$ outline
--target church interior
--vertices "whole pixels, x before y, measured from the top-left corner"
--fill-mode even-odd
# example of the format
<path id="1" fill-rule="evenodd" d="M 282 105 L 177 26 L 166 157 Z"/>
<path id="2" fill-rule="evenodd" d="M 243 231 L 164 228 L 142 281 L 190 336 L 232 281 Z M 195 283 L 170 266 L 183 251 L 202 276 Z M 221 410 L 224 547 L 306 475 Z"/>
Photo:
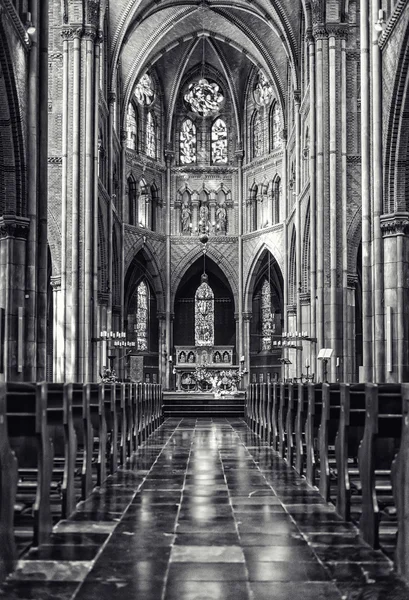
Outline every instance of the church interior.
<path id="1" fill-rule="evenodd" d="M 11 600 L 116 600 L 299 600 L 409 600 L 409 322 L 406 309 L 409 298 L 409 1 L 403 0 L 0 0 L 0 598 Z"/>

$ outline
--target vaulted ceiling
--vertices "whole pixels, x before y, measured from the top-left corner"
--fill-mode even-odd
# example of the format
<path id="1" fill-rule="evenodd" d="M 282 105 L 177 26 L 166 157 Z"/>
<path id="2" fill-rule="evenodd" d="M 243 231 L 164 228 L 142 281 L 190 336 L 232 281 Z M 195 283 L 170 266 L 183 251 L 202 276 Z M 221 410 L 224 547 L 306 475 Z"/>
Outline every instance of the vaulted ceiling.
<path id="1" fill-rule="evenodd" d="M 170 117 L 181 83 L 188 72 L 193 71 L 202 62 L 204 53 L 206 63 L 219 72 L 228 85 L 235 109 L 239 112 L 243 109 L 246 84 L 253 68 L 262 68 L 275 87 L 280 101 L 284 104 L 288 74 L 292 77 L 294 88 L 298 88 L 301 26 L 300 22 L 306 10 L 302 0 L 141 0 L 115 0 L 110 6 L 112 65 L 120 63 L 126 106 L 138 77 L 154 66 L 161 82 L 165 109 Z M 113 70 L 112 77 L 113 89 L 115 74 Z"/>

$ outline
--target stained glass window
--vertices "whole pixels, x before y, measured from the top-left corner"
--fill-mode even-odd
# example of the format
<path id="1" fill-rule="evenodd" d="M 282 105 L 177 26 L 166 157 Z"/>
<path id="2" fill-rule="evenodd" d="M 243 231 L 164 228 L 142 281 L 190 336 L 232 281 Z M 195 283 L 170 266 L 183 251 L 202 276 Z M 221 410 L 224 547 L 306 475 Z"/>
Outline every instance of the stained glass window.
<path id="1" fill-rule="evenodd" d="M 203 116 L 207 116 L 218 111 L 224 99 L 224 97 L 219 87 L 216 83 L 210 83 L 207 79 L 203 78 L 198 81 L 190 83 L 187 91 L 184 96 L 185 101 L 190 105 L 191 110 Z"/>
<path id="2" fill-rule="evenodd" d="M 211 152 L 212 160 L 213 164 L 219 164 L 227 162 L 227 128 L 226 124 L 223 120 L 219 118 L 213 123 L 211 131 Z"/>
<path id="3" fill-rule="evenodd" d="M 267 78 L 263 71 L 260 71 L 257 77 L 253 93 L 254 98 L 257 104 L 264 106 L 269 104 L 273 96 L 273 89 L 271 84 Z"/>
<path id="4" fill-rule="evenodd" d="M 152 158 L 156 158 L 156 129 L 154 119 L 150 111 L 147 116 L 146 131 L 146 154 Z"/>
<path id="5" fill-rule="evenodd" d="M 196 162 L 196 127 L 190 119 L 186 119 L 182 124 L 180 135 L 180 162 L 183 164 L 191 164 Z"/>
<path id="6" fill-rule="evenodd" d="M 137 288 L 137 303 L 136 322 L 134 326 L 137 338 L 136 343 L 137 350 L 142 351 L 147 351 L 148 349 L 149 309 L 148 311 L 149 296 L 148 287 L 145 281 L 141 281 Z"/>
<path id="7" fill-rule="evenodd" d="M 195 346 L 214 346 L 214 294 L 208 283 L 208 278 L 206 274 L 202 274 L 201 283 L 196 292 L 195 297 Z"/>
<path id="8" fill-rule="evenodd" d="M 140 79 L 135 87 L 134 94 L 139 104 L 146 106 L 152 104 L 155 95 L 153 83 L 151 78 L 148 74 L 144 74 Z"/>
<path id="9" fill-rule="evenodd" d="M 127 147 L 135 151 L 137 147 L 137 125 L 136 112 L 134 106 L 129 102 L 128 106 L 126 126 L 127 132 Z"/>
<path id="10" fill-rule="evenodd" d="M 280 109 L 277 103 L 273 107 L 271 118 L 272 140 L 272 148 L 273 150 L 281 148 L 282 144 L 281 133 L 282 128 L 281 121 L 281 114 Z"/>
<path id="11" fill-rule="evenodd" d="M 271 350 L 272 344 L 272 334 L 275 328 L 274 321 L 271 309 L 271 289 L 270 284 L 266 278 L 262 284 L 261 295 L 261 314 L 262 344 L 262 350 Z"/>
<path id="12" fill-rule="evenodd" d="M 263 137 L 262 124 L 260 116 L 257 111 L 254 116 L 253 123 L 253 157 L 260 157 L 263 153 Z"/>

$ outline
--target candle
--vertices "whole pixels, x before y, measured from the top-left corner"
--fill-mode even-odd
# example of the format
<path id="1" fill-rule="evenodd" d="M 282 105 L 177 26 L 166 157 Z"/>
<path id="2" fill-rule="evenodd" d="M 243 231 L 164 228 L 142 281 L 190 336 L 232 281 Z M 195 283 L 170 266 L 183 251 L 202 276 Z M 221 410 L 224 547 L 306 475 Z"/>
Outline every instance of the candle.
<path id="1" fill-rule="evenodd" d="M 308 368 L 309 366 L 309 361 L 307 358 L 305 361 L 305 367 Z"/>

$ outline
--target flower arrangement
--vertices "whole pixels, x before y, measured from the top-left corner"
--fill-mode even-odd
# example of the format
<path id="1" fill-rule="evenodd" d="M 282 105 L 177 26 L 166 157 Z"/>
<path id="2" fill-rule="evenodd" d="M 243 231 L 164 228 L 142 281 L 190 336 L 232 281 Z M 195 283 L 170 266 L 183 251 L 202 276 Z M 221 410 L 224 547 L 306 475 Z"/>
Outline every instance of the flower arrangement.
<path id="1" fill-rule="evenodd" d="M 118 378 L 114 369 L 104 368 L 102 374 L 100 374 L 101 378 L 102 383 L 114 383 L 118 381 Z"/>
<path id="2" fill-rule="evenodd" d="M 217 397 L 226 394 L 232 394 L 236 393 L 240 381 L 245 373 L 245 371 L 233 369 L 227 369 L 219 371 L 211 370 L 201 367 L 196 367 L 194 377 L 199 388 L 203 391 L 212 391 Z"/>

